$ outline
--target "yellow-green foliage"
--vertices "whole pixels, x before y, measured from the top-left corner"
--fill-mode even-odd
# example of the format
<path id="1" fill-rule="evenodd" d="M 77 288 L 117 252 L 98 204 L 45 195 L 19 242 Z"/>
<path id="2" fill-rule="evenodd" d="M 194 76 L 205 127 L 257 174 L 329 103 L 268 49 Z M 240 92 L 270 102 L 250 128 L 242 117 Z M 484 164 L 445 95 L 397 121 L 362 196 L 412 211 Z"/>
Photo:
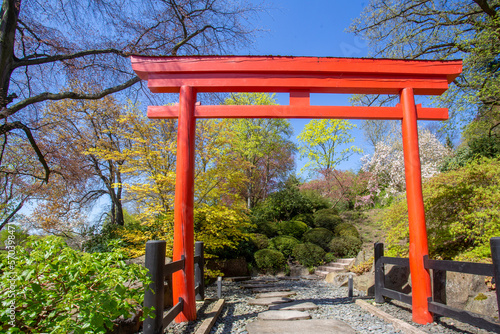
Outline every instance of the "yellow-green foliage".
<path id="1" fill-rule="evenodd" d="M 437 175 L 423 185 L 423 192 L 429 243 L 430 257 L 444 259 L 468 260 L 481 259 L 490 257 L 489 238 L 500 235 L 500 211 L 498 203 L 500 203 L 500 160 L 483 158 L 475 161 L 462 168 Z M 408 221 L 406 200 L 402 198 L 390 206 L 384 216 L 384 224 L 388 232 L 386 241 L 389 255 L 404 256 L 408 254 Z"/>
<path id="2" fill-rule="evenodd" d="M 205 242 L 205 246 L 207 254 L 213 254 L 224 249 L 236 249 L 239 245 L 241 241 L 249 240 L 251 234 L 246 232 L 252 227 L 251 223 L 243 208 L 239 208 L 235 205 L 231 207 L 220 205 L 215 206 L 203 205 L 199 208 L 195 208 L 194 217 L 194 222 L 195 236 L 196 240 Z"/>

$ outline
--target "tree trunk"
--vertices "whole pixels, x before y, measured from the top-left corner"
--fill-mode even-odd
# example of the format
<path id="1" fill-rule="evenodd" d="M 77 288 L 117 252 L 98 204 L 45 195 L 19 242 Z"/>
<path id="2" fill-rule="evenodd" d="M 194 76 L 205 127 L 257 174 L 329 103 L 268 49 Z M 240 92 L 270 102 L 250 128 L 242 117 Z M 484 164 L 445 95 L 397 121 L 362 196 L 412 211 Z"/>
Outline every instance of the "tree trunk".
<path id="1" fill-rule="evenodd" d="M 0 109 L 4 108 L 12 101 L 12 97 L 9 97 L 8 94 L 10 79 L 14 67 L 15 57 L 14 59 L 15 38 L 17 23 L 20 10 L 21 0 L 3 0 L 0 16 Z"/>

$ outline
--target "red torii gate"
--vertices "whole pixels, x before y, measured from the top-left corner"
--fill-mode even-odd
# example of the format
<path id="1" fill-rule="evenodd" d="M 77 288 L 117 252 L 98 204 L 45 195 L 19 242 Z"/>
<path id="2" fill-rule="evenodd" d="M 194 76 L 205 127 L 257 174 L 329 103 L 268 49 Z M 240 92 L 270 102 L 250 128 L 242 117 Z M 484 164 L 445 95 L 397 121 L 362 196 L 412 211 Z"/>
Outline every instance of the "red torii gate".
<path id="1" fill-rule="evenodd" d="M 448 110 L 444 108 L 425 108 L 415 104 L 414 95 L 439 95 L 446 91 L 449 85 L 462 71 L 462 61 L 429 61 L 378 59 L 260 56 L 211 56 L 153 57 L 131 56 L 132 67 L 140 78 L 148 81 L 148 88 L 155 93 L 180 93 L 178 106 L 148 106 L 148 117 L 153 119 L 178 118 L 178 128 L 174 226 L 174 262 L 185 256 L 185 270 L 173 274 L 173 299 L 184 298 L 183 312 L 176 318 L 178 322 L 197 319 L 194 288 L 194 242 L 193 219 L 195 128 L 196 118 L 317 118 L 402 120 L 402 128 L 410 234 L 410 269 L 412 277 L 412 295 L 413 321 L 423 324 L 434 321 L 427 305 L 427 298 L 431 296 L 430 276 L 423 263 L 423 256 L 428 254 L 428 246 L 421 183 L 421 172 L 418 143 L 417 120 L 444 120 L 448 118 Z M 214 106 L 196 105 L 197 92 L 281 92 L 290 94 L 290 105 Z M 385 94 L 396 94 L 400 96 L 400 104 L 393 107 L 333 106 L 310 106 L 310 93 Z"/>

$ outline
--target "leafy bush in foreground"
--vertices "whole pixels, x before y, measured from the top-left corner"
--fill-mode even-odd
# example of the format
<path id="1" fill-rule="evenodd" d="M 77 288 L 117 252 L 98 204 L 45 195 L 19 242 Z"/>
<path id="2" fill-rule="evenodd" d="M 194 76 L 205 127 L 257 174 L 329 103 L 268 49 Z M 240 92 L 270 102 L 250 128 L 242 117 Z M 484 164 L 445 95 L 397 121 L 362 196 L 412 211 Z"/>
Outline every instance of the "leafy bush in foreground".
<path id="1" fill-rule="evenodd" d="M 254 255 L 256 264 L 258 268 L 264 271 L 275 272 L 284 269 L 286 262 L 284 255 L 280 252 L 276 250 L 270 249 L 264 249 L 257 251 Z"/>
<path id="2" fill-rule="evenodd" d="M 123 256 L 117 252 L 89 254 L 73 250 L 67 246 L 61 238 L 51 236 L 43 238 L 29 237 L 25 247 L 15 247 L 15 261 L 5 255 L 1 257 L 0 272 L 2 310 L 0 314 L 0 325 L 5 333 L 106 333 L 114 328 L 113 320 L 121 316 L 128 318 L 140 308 L 144 297 L 144 287 L 138 287 L 138 282 L 142 282 L 142 286 L 148 286 L 149 282 L 146 269 L 138 265 L 128 265 L 122 260 Z M 15 324 L 11 326 L 7 305 L 15 304 Z M 11 294 L 11 277 L 16 277 L 14 290 L 16 294 Z M 147 315 L 151 310 L 145 310 Z"/>
<path id="3" fill-rule="evenodd" d="M 320 265 L 323 261 L 325 256 L 325 251 L 320 247 L 314 244 L 310 243 L 302 243 L 304 244 L 299 244 L 295 247 L 293 251 L 293 255 L 298 262 L 302 265 L 308 267 Z"/>

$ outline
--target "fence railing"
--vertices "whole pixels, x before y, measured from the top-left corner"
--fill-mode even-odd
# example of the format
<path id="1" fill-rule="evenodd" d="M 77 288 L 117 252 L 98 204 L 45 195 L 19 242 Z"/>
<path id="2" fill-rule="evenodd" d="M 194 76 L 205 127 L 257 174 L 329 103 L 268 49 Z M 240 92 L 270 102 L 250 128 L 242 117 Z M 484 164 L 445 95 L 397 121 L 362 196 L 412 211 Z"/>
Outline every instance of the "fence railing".
<path id="1" fill-rule="evenodd" d="M 174 306 L 164 316 L 165 280 L 171 283 L 171 275 L 176 272 L 185 268 L 185 260 L 183 256 L 180 260 L 165 264 L 166 252 L 166 241 L 155 240 L 146 242 L 146 252 L 145 265 L 149 272 L 152 282 L 145 294 L 144 307 L 154 307 L 155 318 L 145 318 L 143 325 L 143 334 L 156 334 L 163 333 L 164 328 L 168 326 L 182 310 L 184 301 L 181 297 Z M 204 261 L 203 242 L 197 241 L 195 244 L 195 252 L 194 256 L 195 268 L 195 288 L 196 300 L 204 300 Z M 166 287 L 171 289 L 171 285 Z"/>
<path id="2" fill-rule="evenodd" d="M 452 318 L 491 331 L 500 333 L 500 324 L 489 321 L 481 315 L 448 306 L 440 297 L 443 289 L 446 289 L 446 284 L 442 279 L 447 271 L 494 277 L 496 283 L 500 281 L 500 237 L 491 238 L 490 242 L 493 264 L 476 263 L 440 260 L 431 260 L 425 255 L 423 259 L 425 269 L 432 269 L 433 281 L 433 287 L 432 291 L 433 297 L 429 298 L 428 303 L 429 311 L 435 314 Z M 384 256 L 384 249 L 382 243 L 376 243 L 374 248 L 375 276 L 375 302 L 380 303 L 384 303 L 384 296 L 411 305 L 413 300 L 411 295 L 396 291 L 385 287 L 385 264 L 389 264 L 402 267 L 409 267 L 409 258 L 397 258 Z M 496 292 L 497 300 L 500 316 L 500 286 L 496 285 Z"/>

